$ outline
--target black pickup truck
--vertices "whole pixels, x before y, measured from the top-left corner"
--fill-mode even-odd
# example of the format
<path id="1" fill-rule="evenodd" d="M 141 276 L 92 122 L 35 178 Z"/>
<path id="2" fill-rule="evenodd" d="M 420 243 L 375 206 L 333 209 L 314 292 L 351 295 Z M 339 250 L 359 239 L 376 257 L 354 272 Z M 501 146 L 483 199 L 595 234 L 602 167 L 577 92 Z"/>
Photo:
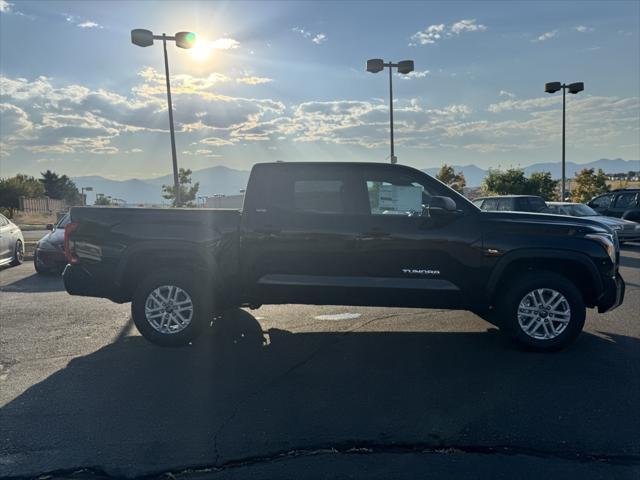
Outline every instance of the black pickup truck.
<path id="1" fill-rule="evenodd" d="M 155 344 L 177 346 L 193 341 L 214 316 L 229 308 L 291 303 L 469 309 L 500 328 L 525 347 L 550 351 L 569 344 L 582 331 L 587 306 L 603 313 L 622 304 L 625 286 L 618 272 L 619 252 L 615 232 L 593 221 L 555 215 L 507 212 L 483 212 L 450 188 L 419 170 L 399 165 L 364 163 L 266 163 L 253 166 L 242 211 L 201 209 L 73 208 L 65 233 L 65 247 L 68 263 L 62 278 L 69 294 L 111 298 L 114 302 L 132 302 L 132 318 L 142 335 Z"/>

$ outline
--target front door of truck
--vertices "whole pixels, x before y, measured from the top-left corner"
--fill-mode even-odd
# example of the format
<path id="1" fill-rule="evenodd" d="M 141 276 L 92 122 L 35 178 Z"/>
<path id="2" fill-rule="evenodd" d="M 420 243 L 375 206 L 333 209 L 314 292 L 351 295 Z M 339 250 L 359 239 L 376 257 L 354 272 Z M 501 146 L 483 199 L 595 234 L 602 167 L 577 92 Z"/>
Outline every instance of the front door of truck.
<path id="1" fill-rule="evenodd" d="M 479 211 L 438 182 L 416 170 L 408 168 L 388 168 L 384 166 L 370 166 L 361 171 L 361 185 L 366 194 L 368 206 L 368 226 L 360 235 L 361 261 L 359 275 L 367 279 L 367 290 L 372 304 L 438 307 L 459 306 L 473 302 L 474 295 L 482 292 L 479 286 L 484 260 L 481 250 L 481 234 L 478 222 Z M 448 196 L 456 203 L 457 212 L 446 212 L 430 208 L 430 199 L 435 196 Z"/>
<path id="2" fill-rule="evenodd" d="M 257 303 L 351 303 L 351 294 L 357 287 L 349 277 L 357 271 L 360 258 L 358 243 L 365 219 L 358 211 L 360 207 L 354 194 L 356 179 L 348 167 L 337 164 L 285 164 L 269 165 L 267 169 L 254 168 L 252 175 L 264 175 L 249 183 L 252 197 L 246 199 L 247 206 L 243 212 L 241 250 L 241 270 L 242 280 L 249 290 L 249 297 Z"/>

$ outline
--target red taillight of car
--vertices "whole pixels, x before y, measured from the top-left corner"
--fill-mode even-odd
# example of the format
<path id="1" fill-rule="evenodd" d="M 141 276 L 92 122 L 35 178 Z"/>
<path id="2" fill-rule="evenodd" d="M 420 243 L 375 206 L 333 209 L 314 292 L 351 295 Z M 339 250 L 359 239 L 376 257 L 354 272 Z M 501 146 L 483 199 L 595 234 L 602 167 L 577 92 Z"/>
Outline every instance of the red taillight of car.
<path id="1" fill-rule="evenodd" d="M 79 263 L 79 259 L 74 256 L 74 252 L 72 250 L 70 236 L 75 231 L 78 226 L 78 223 L 69 223 L 65 226 L 64 237 L 64 250 L 67 261 L 71 264 L 75 264 Z"/>

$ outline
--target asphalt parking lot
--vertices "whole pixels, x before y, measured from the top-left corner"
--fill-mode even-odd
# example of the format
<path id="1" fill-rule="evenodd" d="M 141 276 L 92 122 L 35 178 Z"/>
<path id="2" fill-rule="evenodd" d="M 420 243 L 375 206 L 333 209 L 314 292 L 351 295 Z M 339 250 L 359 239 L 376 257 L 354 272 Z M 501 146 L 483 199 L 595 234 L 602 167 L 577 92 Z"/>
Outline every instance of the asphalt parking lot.
<path id="1" fill-rule="evenodd" d="M 267 306 L 258 310 L 229 312 L 199 343 L 183 349 L 163 349 L 150 345 L 132 328 L 128 305 L 66 295 L 59 278 L 35 275 L 32 263 L 0 271 L 0 477 L 27 477 L 51 472 L 53 478 L 133 477 L 171 472 L 175 478 L 378 478 L 443 478 L 640 478 L 640 246 L 624 247 L 621 272 L 628 288 L 624 306 L 603 316 L 590 311 L 584 332 L 570 349 L 550 355 L 520 351 L 474 314 L 459 311 L 299 306 Z"/>

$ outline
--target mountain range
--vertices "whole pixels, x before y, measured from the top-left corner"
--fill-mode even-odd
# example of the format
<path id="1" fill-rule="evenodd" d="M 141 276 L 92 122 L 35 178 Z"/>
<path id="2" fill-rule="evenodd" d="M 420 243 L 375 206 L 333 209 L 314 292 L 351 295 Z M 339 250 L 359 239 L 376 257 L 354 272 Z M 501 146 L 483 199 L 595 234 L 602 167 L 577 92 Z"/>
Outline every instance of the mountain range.
<path id="1" fill-rule="evenodd" d="M 112 180 L 99 176 L 84 176 L 72 178 L 78 187 L 93 186 L 93 192 L 89 192 L 87 200 L 89 204 L 93 203 L 96 193 L 100 193 L 117 198 L 123 199 L 130 204 L 150 203 L 157 204 L 162 203 L 162 185 L 172 184 L 173 180 L 172 174 L 161 177 L 146 179 Z M 192 181 L 201 183 L 198 195 L 211 196 L 216 194 L 231 195 L 238 195 L 246 186 L 249 175 L 248 171 L 234 169 L 223 166 L 216 166 L 192 172 Z M 567 178 L 573 177 L 576 172 L 584 168 L 602 169 L 607 173 L 623 173 L 640 170 L 640 160 L 606 159 L 601 159 L 589 163 L 579 164 L 572 162 L 566 162 L 566 172 Z M 453 164 L 454 170 L 464 172 L 467 186 L 472 187 L 480 186 L 488 173 L 488 169 L 484 169 L 472 164 L 460 166 Z M 553 178 L 561 178 L 561 166 L 559 162 L 548 162 L 522 167 L 526 175 L 536 172 L 545 171 L 551 172 Z M 438 173 L 440 167 L 422 169 L 427 173 L 434 176 Z M 508 166 L 499 166 L 502 170 Z"/>

